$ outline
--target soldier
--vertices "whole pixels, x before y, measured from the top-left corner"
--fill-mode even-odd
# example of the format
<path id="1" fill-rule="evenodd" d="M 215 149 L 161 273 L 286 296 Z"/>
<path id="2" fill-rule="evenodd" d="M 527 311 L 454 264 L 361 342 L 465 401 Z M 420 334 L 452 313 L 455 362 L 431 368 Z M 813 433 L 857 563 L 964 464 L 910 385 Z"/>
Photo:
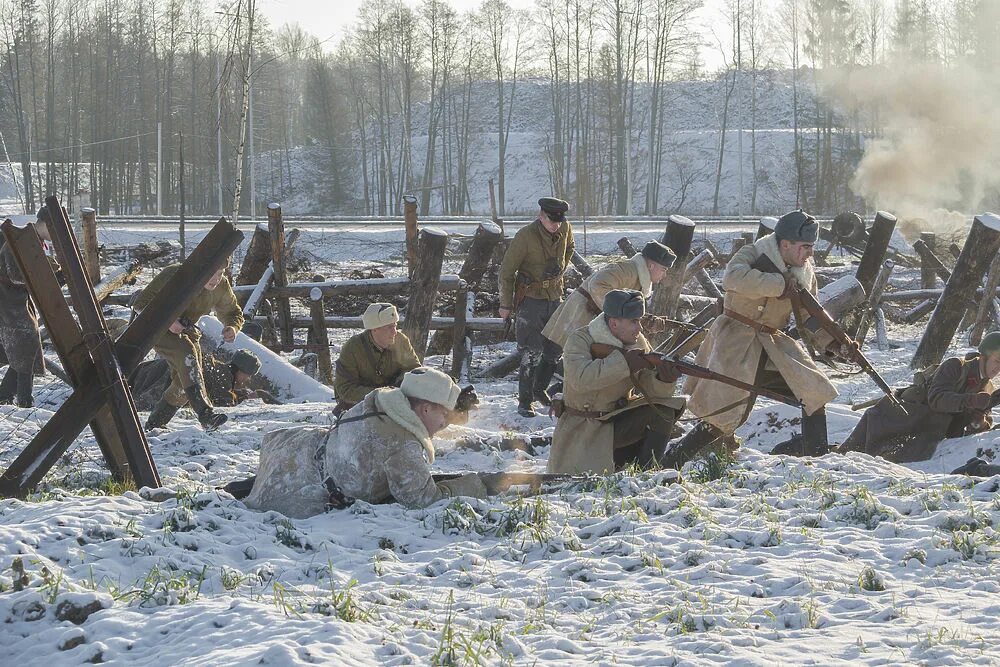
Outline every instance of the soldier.
<path id="1" fill-rule="evenodd" d="M 476 473 L 469 473 L 451 480 L 435 482 L 429 468 L 434 461 L 434 448 L 431 438 L 447 425 L 460 391 L 450 377 L 435 369 L 420 367 L 405 374 L 399 388 L 379 388 L 368 394 L 363 400 L 341 416 L 333 427 L 302 427 L 279 430 L 268 435 L 261 444 L 258 474 L 246 502 L 249 508 L 277 511 L 294 518 L 305 518 L 322 512 L 329 507 L 342 508 L 357 500 L 373 503 L 399 502 L 407 507 L 420 508 L 452 496 L 486 497 L 486 486 Z"/>
<path id="2" fill-rule="evenodd" d="M 228 363 L 214 354 L 202 354 L 202 373 L 208 398 L 214 407 L 231 407 L 253 398 L 260 398 L 266 403 L 278 403 L 268 391 L 250 389 L 250 383 L 260 370 L 260 362 L 256 355 L 246 350 L 238 350 Z M 169 386 L 171 378 L 170 367 L 166 360 L 158 358 L 140 363 L 129 379 L 137 410 L 143 411 L 155 409 L 155 405 L 164 394 Z"/>
<path id="3" fill-rule="evenodd" d="M 537 416 L 531 404 L 536 396 L 543 398 L 554 373 L 560 352 L 559 347 L 541 334 L 543 329 L 560 304 L 563 294 L 563 274 L 575 250 L 572 228 L 565 218 L 569 203 L 555 198 L 543 197 L 539 201 L 540 210 L 536 222 L 520 229 L 511 241 L 503 259 L 499 273 L 500 295 L 499 315 L 506 320 L 516 314 L 516 334 L 518 350 L 521 355 L 518 379 L 518 413 L 525 417 Z"/>
<path id="4" fill-rule="evenodd" d="M 643 293 L 633 290 L 611 290 L 604 297 L 603 313 L 567 338 L 564 354 L 564 396 L 553 401 L 553 412 L 558 416 L 547 468 L 550 473 L 602 473 L 614 471 L 630 463 L 650 468 L 662 459 L 677 416 L 684 408 L 684 398 L 673 398 L 678 374 L 669 364 L 660 362 L 654 366 L 644 354 L 650 351 L 650 345 L 641 333 L 640 319 L 646 310 Z"/>
<path id="5" fill-rule="evenodd" d="M 699 349 L 696 363 L 722 374 L 798 398 L 803 404 L 802 435 L 776 447 L 775 453 L 823 454 L 828 450 L 825 405 L 837 396 L 837 390 L 798 343 L 782 332 L 794 310 L 792 300 L 795 284 L 816 294 L 817 284 L 811 260 L 818 231 L 816 220 L 802 211 L 793 211 L 779 219 L 774 232 L 739 250 L 728 263 L 723 280 L 725 296 L 723 313 L 714 322 Z M 678 467 L 706 447 L 720 440 L 731 448 L 738 446 L 732 434 L 748 418 L 757 396 L 724 384 L 689 377 L 684 388 L 691 395 L 687 407 L 702 420 L 672 447 L 671 456 Z M 817 349 L 826 350 L 833 338 L 823 331 L 811 335 L 799 326 L 799 331 L 811 338 Z M 767 257 L 782 273 L 772 273 L 758 268 L 761 256 Z M 807 314 L 799 307 L 797 318 Z"/>
<path id="6" fill-rule="evenodd" d="M 977 351 L 961 357 L 948 358 L 941 364 L 916 372 L 911 386 L 895 391 L 906 412 L 893 405 L 886 396 L 866 411 L 850 435 L 837 451 L 841 453 L 860 451 L 896 462 L 924 461 L 932 456 L 938 444 L 944 439 L 988 430 L 993 424 L 989 412 L 998 402 L 991 394 L 997 390 L 992 381 L 1000 372 L 1000 331 L 994 331 L 984 337 Z"/>
<path id="7" fill-rule="evenodd" d="M 543 336 L 562 348 L 571 334 L 585 325 L 602 312 L 605 295 L 612 290 L 639 290 L 647 300 L 652 293 L 653 286 L 659 283 L 677 258 L 670 248 L 656 241 L 650 241 L 643 247 L 642 251 L 631 258 L 609 264 L 593 274 L 559 306 L 542 331 Z M 536 394 L 536 398 L 545 403 L 543 399 Z"/>
<path id="8" fill-rule="evenodd" d="M 19 408 L 33 407 L 33 378 L 35 373 L 44 373 L 45 367 L 36 309 L 30 299 L 28 290 L 10 247 L 0 237 L 0 321 L 0 365 L 8 364 L 8 368 L 0 384 L 0 404 L 16 403 Z M 47 209 L 43 207 L 38 211 L 35 229 L 41 239 L 51 240 L 48 229 L 49 216 Z"/>
<path id="9" fill-rule="evenodd" d="M 209 279 L 204 287 L 190 303 L 182 315 L 157 340 L 153 348 L 170 366 L 171 382 L 167 390 L 151 412 L 145 426 L 147 430 L 164 427 L 185 403 L 189 403 L 204 430 L 213 430 L 224 424 L 228 416 L 214 411 L 206 396 L 202 365 L 200 341 L 201 333 L 195 324 L 202 316 L 213 312 L 223 324 L 222 337 L 225 342 L 233 342 L 244 321 L 242 313 L 228 280 L 220 267 Z M 174 264 L 164 268 L 141 293 L 134 305 L 135 310 L 142 311 L 179 268 L 181 264 Z"/>
<path id="10" fill-rule="evenodd" d="M 362 317 L 364 331 L 351 337 L 342 347 L 336 363 L 336 373 L 334 387 L 338 414 L 347 410 L 363 400 L 374 389 L 399 385 L 405 373 L 422 365 L 406 335 L 397 330 L 399 315 L 395 306 L 388 303 L 374 303 L 369 305 Z"/>

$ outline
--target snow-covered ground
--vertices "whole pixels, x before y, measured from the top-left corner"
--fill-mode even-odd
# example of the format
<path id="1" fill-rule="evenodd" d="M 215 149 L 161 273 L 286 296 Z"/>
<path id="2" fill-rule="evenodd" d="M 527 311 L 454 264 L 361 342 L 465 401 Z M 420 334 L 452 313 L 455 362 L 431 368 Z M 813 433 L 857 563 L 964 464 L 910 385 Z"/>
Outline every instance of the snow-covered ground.
<path id="1" fill-rule="evenodd" d="M 187 409 L 149 440 L 166 489 L 112 495 L 95 441 L 87 429 L 31 499 L 0 501 L 0 639 L 6 664 L 77 664 L 88 661 L 145 664 L 637 664 L 994 664 L 1000 662 L 999 546 L 994 524 L 1000 521 L 1000 479 L 978 480 L 945 474 L 980 449 L 1000 446 L 998 431 L 946 442 L 931 461 L 902 467 L 859 454 L 803 459 L 769 456 L 770 448 L 796 430 L 797 412 L 762 400 L 739 433 L 746 443 L 730 467 L 694 466 L 681 484 L 666 484 L 663 474 L 618 475 L 532 497 L 508 495 L 481 501 L 457 499 L 420 510 L 363 504 L 301 521 L 253 511 L 212 487 L 254 473 L 259 445 L 266 432 L 296 424 L 329 423 L 329 403 L 266 405 L 256 401 L 230 410 L 230 423 L 206 435 Z M 514 381 L 476 381 L 482 402 L 469 427 L 450 427 L 437 441 L 439 470 L 543 470 L 548 453 L 467 449 L 460 444 L 468 435 L 550 434 L 555 423 L 548 417 L 527 419 L 517 416 Z M 47 375 L 36 380 L 36 409 L 0 406 L 0 467 L 4 468 L 66 397 L 68 389 Z M 912 374 L 907 365 L 922 329 L 918 326 L 890 328 L 891 350 L 867 350 L 890 384 L 904 384 Z M 878 395 L 865 375 L 834 375 L 841 394 L 829 411 L 831 441 L 844 438 L 858 418 L 848 405 Z M 313 246 L 327 260 L 357 259 L 356 246 L 334 236 Z M 509 344 L 477 347 L 473 363 L 480 369 L 512 348 Z M 893 280 L 901 287 L 916 276 L 905 272 Z M 629 229 L 635 243 L 646 237 Z"/>

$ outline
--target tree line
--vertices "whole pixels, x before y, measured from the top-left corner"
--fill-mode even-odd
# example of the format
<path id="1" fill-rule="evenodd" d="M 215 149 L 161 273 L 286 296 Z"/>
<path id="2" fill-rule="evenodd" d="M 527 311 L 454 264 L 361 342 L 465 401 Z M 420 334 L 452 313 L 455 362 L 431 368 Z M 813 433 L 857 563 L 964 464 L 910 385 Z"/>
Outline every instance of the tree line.
<path id="1" fill-rule="evenodd" d="M 754 213 L 763 177 L 757 147 L 761 103 L 779 69 L 793 90 L 789 119 L 797 205 L 825 212 L 859 204 L 848 185 L 866 137 L 880 134 L 878 108 L 845 110 L 821 88 L 823 71 L 883 66 L 916 60 L 946 64 L 967 61 L 995 68 L 997 56 L 991 42 L 1000 26 L 995 0 L 728 0 L 708 30 L 699 21 L 702 0 L 537 0 L 531 10 L 514 9 L 503 0 L 485 0 L 472 12 L 459 13 L 444 0 L 423 0 L 414 6 L 394 0 L 365 0 L 350 31 L 336 43 L 308 34 L 301 26 L 269 26 L 252 0 L 231 0 L 216 6 L 203 0 L 0 0 L 0 28 L 4 45 L 0 93 L 1 145 L 26 209 L 34 210 L 47 192 L 67 197 L 88 188 L 90 204 L 102 212 L 154 213 L 158 202 L 164 212 L 243 214 L 271 199 L 295 198 L 309 212 L 378 215 L 400 214 L 403 195 L 417 196 L 422 213 L 483 213 L 483 202 L 472 198 L 474 153 L 490 152 L 499 215 L 507 213 L 510 139 L 531 119 L 541 137 L 533 158 L 544 162 L 548 182 L 538 187 L 573 200 L 575 209 L 592 214 L 665 213 L 679 201 L 663 191 L 664 172 L 671 168 L 671 83 L 711 79 L 719 92 L 704 110 L 718 136 L 713 155 L 704 157 L 704 168 L 682 177 L 714 180 L 714 212 L 731 213 L 719 199 L 726 155 L 741 149 L 747 175 L 740 206 Z M 543 110 L 522 108 L 523 86 L 544 85 L 548 98 Z M 250 148 L 254 154 L 257 201 L 250 203 Z M 698 46 L 711 43 L 712 65 L 703 63 Z"/>

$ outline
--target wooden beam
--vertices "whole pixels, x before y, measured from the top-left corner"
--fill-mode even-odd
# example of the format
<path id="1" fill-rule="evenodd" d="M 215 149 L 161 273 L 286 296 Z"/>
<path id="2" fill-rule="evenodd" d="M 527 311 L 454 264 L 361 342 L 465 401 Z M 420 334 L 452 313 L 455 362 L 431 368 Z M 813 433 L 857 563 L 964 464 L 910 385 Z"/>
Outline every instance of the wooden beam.
<path id="1" fill-rule="evenodd" d="M 95 285 L 101 280 L 100 271 L 99 252 L 96 215 L 96 211 L 92 208 L 82 208 L 81 213 L 81 221 L 83 244 L 83 255 L 87 274 L 91 284 Z"/>
<path id="2" fill-rule="evenodd" d="M 310 305 L 312 331 L 317 346 L 319 378 L 322 383 L 332 387 L 333 381 L 333 366 L 329 346 L 330 346 L 328 332 L 325 319 L 324 300 L 321 290 L 317 289 L 311 294 Z M 287 322 L 290 329 L 292 322 Z"/>
<path id="3" fill-rule="evenodd" d="M 451 375 L 456 381 L 460 381 L 469 351 L 469 339 L 466 328 L 466 320 L 472 316 L 475 303 L 475 294 L 471 291 L 463 295 L 456 295 L 454 324 L 452 332 L 452 354 Z"/>
<path id="4" fill-rule="evenodd" d="M 1000 325 L 1000 306 L 994 296 L 990 298 L 981 298 L 977 312 L 975 322 L 970 332 L 969 341 L 971 346 L 978 346 L 991 319 Z M 984 294 L 988 295 L 995 295 L 1000 284 L 1000 254 L 992 261 L 985 285 Z"/>
<path id="5" fill-rule="evenodd" d="M 266 290 L 264 297 L 281 296 L 306 299 L 310 297 L 313 288 L 319 288 L 325 297 L 331 297 L 355 295 L 394 295 L 409 292 L 412 282 L 407 278 L 382 278 L 380 279 L 350 280 L 338 280 L 321 283 L 292 283 L 283 288 L 272 287 Z M 463 290 L 467 286 L 456 274 L 445 274 L 440 277 L 438 292 Z M 240 286 L 233 289 L 238 295 L 250 294 L 256 286 Z"/>
<path id="6" fill-rule="evenodd" d="M 975 218 L 967 240 L 952 274 L 932 315 L 911 362 L 911 368 L 921 368 L 940 362 L 961 322 L 967 308 L 969 295 L 974 294 L 984 275 L 1000 249 L 1000 217 L 993 214 L 982 214 Z"/>
<path id="7" fill-rule="evenodd" d="M 936 282 L 937 268 L 926 261 L 923 255 L 918 252 L 921 260 L 921 287 L 924 289 L 934 289 Z M 921 245 L 933 254 L 936 246 L 936 234 L 933 232 L 921 232 L 919 239 Z"/>
<path id="8" fill-rule="evenodd" d="M 273 275 L 272 279 L 274 286 L 280 289 L 288 284 L 285 257 L 285 236 L 283 219 L 280 205 L 272 202 L 268 207 L 268 226 L 271 244 L 271 264 L 273 268 Z M 284 345 L 288 345 L 294 342 L 292 329 L 290 325 L 291 316 L 290 305 L 287 297 L 275 296 L 280 324 L 281 340 Z"/>
<path id="9" fill-rule="evenodd" d="M 404 207 L 404 220 L 406 251 L 408 270 L 408 276 L 413 277 L 418 261 L 418 219 L 417 198 L 412 195 L 407 195 L 403 197 Z"/>
<path id="10" fill-rule="evenodd" d="M 867 337 L 870 327 L 879 311 L 882 293 L 887 285 L 895 265 L 891 260 L 885 260 L 881 269 L 867 297 L 866 305 L 859 319 L 855 340 L 862 345 Z"/>
<path id="11" fill-rule="evenodd" d="M 627 258 L 631 258 L 638 252 L 631 242 L 627 237 L 621 237 L 617 242 L 618 246 Z"/>

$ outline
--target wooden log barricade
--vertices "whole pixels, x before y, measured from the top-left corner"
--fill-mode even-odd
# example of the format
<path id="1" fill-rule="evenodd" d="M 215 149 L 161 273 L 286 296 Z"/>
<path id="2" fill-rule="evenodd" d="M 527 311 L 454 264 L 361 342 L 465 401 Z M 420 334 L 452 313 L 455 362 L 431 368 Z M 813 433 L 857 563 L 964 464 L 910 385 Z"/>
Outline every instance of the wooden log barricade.
<path id="1" fill-rule="evenodd" d="M 891 260 L 885 260 L 883 265 L 868 295 L 866 303 L 859 318 L 857 333 L 855 339 L 859 344 L 863 344 L 871 326 L 878 318 L 881 311 L 881 297 L 887 285 L 895 265 Z"/>
<path id="2" fill-rule="evenodd" d="M 996 324 L 1000 324 L 1000 305 L 996 297 L 997 288 L 1000 284 L 1000 254 L 992 261 L 985 285 L 984 296 L 980 301 L 975 321 L 969 336 L 969 342 L 971 346 L 977 346 L 981 343 L 982 338 L 991 318 Z"/>
<path id="3" fill-rule="evenodd" d="M 259 224 L 255 228 L 242 262 L 239 272 L 235 280 L 235 285 L 256 285 L 272 261 L 271 237 L 267 225 Z"/>
<path id="4" fill-rule="evenodd" d="M 866 294 L 871 294 L 872 288 L 882 267 L 897 220 L 895 216 L 885 211 L 878 211 L 871 227 L 866 245 L 861 257 L 855 276 L 864 288 Z M 845 319 L 845 327 L 852 337 L 857 337 L 861 313 L 852 313 Z"/>
<path id="5" fill-rule="evenodd" d="M 412 277 L 402 330 L 410 341 L 419 358 L 423 359 L 427 347 L 429 326 L 435 305 L 441 276 L 441 270 L 449 235 L 441 229 L 426 227 L 419 233 L 417 260 Z"/>
<path id="6" fill-rule="evenodd" d="M 452 331 L 453 344 L 452 349 L 452 355 L 451 376 L 457 381 L 468 375 L 465 371 L 472 349 L 472 341 L 466 327 L 468 319 L 473 317 L 475 302 L 475 293 L 470 291 L 463 295 L 459 293 L 462 298 L 456 298 L 454 323 Z"/>
<path id="7" fill-rule="evenodd" d="M 984 214 L 976 216 L 962 252 L 938 302 L 912 360 L 911 367 L 920 368 L 940 362 L 958 328 L 967 307 L 967 295 L 974 293 L 1000 249 L 1000 217 L 993 214 Z"/>
<path id="8" fill-rule="evenodd" d="M 623 237 L 616 242 L 618 246 L 626 257 L 629 258 L 633 257 L 638 252 L 634 246 L 628 238 L 629 237 Z"/>
<path id="9" fill-rule="evenodd" d="M 138 275 L 142 269 L 142 264 L 138 259 L 133 259 L 109 273 L 98 283 L 94 287 L 95 298 L 99 302 L 103 302 L 113 293 L 125 285 L 131 283 Z"/>
<path id="10" fill-rule="evenodd" d="M 313 288 L 319 288 L 325 298 L 346 296 L 393 295 L 403 294 L 411 289 L 412 282 L 406 278 L 376 278 L 378 279 L 335 280 L 319 283 L 313 282 L 291 283 L 281 288 L 272 286 L 265 291 L 265 297 L 277 297 L 309 299 Z M 456 274 L 447 274 L 440 276 L 438 291 L 456 291 L 465 287 L 465 283 Z M 250 294 L 256 286 L 238 286 L 233 289 L 238 296 Z"/>
<path id="11" fill-rule="evenodd" d="M 265 269 L 252 291 L 246 292 L 234 288 L 238 303 L 242 303 L 244 317 L 249 318 L 255 315 L 266 295 L 269 288 L 274 284 L 274 263 L 270 259 Z M 292 229 L 285 237 L 285 244 L 284 253 L 286 265 L 294 246 L 300 235 L 300 229 Z"/>
<path id="12" fill-rule="evenodd" d="M 77 326 L 47 262 L 30 262 L 27 253 L 17 259 L 26 281 L 71 380 L 75 381 L 74 391 L 0 477 L 0 495 L 18 497 L 28 494 L 67 450 L 88 423 L 97 423 L 96 437 L 114 476 L 133 479 L 138 486 L 160 486 L 159 478 L 132 404 L 130 392 L 124 379 L 148 353 L 156 339 L 177 319 L 208 279 L 223 264 L 242 239 L 244 234 L 223 218 L 218 222 L 162 289 L 116 341 L 111 343 L 85 274 L 78 247 L 55 197 L 45 202 L 53 216 L 53 238 L 71 289 L 81 326 Z M 9 220 L 2 229 L 15 254 L 30 250 L 31 235 L 16 232 Z"/>
<path id="13" fill-rule="evenodd" d="M 417 198 L 412 195 L 403 196 L 404 212 L 405 242 L 408 271 L 408 275 L 412 278 L 418 262 L 418 215 Z"/>
<path id="14" fill-rule="evenodd" d="M 936 284 L 936 278 L 938 274 L 938 270 L 936 266 L 931 264 L 918 249 L 918 254 L 920 258 L 921 287 L 925 289 L 933 289 Z M 929 250 L 932 256 L 936 246 L 936 234 L 933 232 L 921 232 L 918 241 L 922 248 Z M 916 242 L 913 247 L 917 249 Z"/>
<path id="15" fill-rule="evenodd" d="M 331 357 L 329 337 L 325 317 L 324 300 L 322 290 L 315 288 L 310 294 L 311 327 L 318 357 L 319 380 L 330 387 L 333 383 L 333 366 Z"/>

